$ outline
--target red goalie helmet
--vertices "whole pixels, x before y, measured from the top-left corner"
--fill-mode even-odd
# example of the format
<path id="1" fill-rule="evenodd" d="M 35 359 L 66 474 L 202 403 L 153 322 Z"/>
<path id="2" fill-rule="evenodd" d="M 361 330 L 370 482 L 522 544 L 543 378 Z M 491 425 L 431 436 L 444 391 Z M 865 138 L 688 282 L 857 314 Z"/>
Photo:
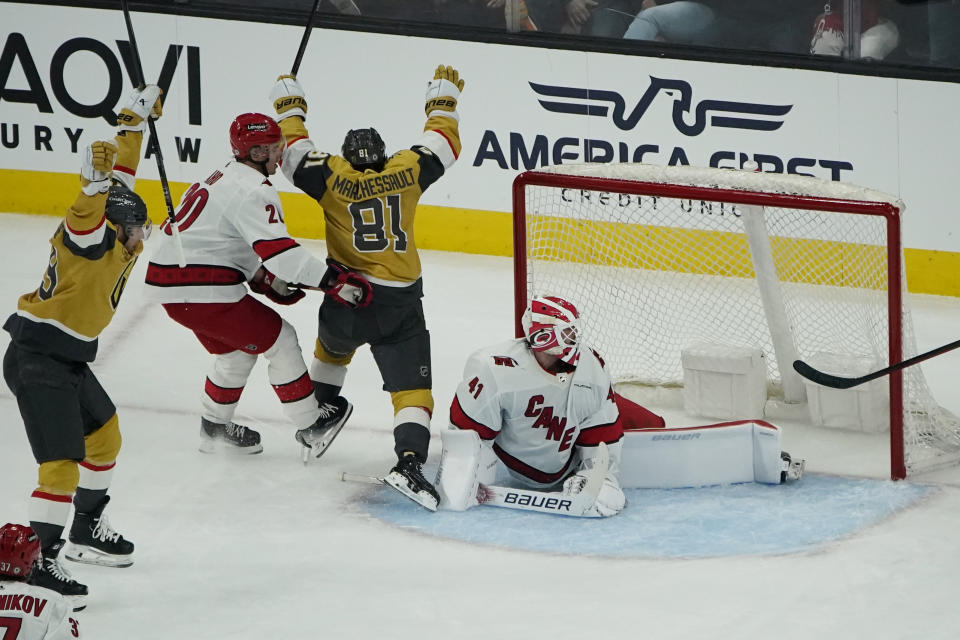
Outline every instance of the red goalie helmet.
<path id="1" fill-rule="evenodd" d="M 7 523 L 0 530 L 0 575 L 18 579 L 23 579 L 29 576 L 32 571 L 41 552 L 41 546 L 39 536 L 28 526 Z"/>
<path id="2" fill-rule="evenodd" d="M 580 344 L 580 332 L 579 314 L 575 306 L 567 300 L 554 296 L 539 296 L 533 298 L 522 319 L 524 332 L 531 349 L 557 356 L 564 362 L 575 366 L 579 358 Z"/>
<path id="3" fill-rule="evenodd" d="M 255 146 L 275 144 L 282 140 L 282 133 L 278 124 L 271 117 L 258 113 L 245 113 L 236 117 L 230 126 L 229 135 L 233 153 L 236 158 L 243 159 L 249 157 L 250 149 Z"/>

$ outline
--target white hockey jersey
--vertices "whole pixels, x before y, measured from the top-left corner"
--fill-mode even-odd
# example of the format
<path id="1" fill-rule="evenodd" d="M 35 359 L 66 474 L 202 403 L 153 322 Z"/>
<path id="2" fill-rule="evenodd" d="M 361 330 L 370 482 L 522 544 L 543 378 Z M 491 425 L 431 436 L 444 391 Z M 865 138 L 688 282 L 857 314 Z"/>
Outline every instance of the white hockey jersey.
<path id="1" fill-rule="evenodd" d="M 81 637 L 78 622 L 71 617 L 72 609 L 64 597 L 54 591 L 34 586 L 21 582 L 0 580 L 0 638 L 22 640 L 72 640 Z"/>
<path id="2" fill-rule="evenodd" d="M 575 372 L 557 375 L 544 371 L 522 338 L 487 347 L 472 354 L 465 365 L 464 374 L 451 406 L 450 419 L 453 426 L 478 432 L 482 440 L 492 441 L 493 450 L 513 476 L 532 486 L 545 487 L 553 485 L 575 471 L 580 460 L 591 457 L 600 442 L 607 443 L 610 455 L 610 475 L 618 475 L 623 433 L 609 375 L 598 354 L 584 348 Z"/>
<path id="3" fill-rule="evenodd" d="M 176 213 L 186 264 L 185 268 L 179 268 L 177 248 L 168 221 L 161 226 L 160 240 L 148 265 L 146 277 L 146 297 L 164 303 L 203 302 L 236 302 L 247 294 L 247 283 L 261 265 L 286 282 L 318 287 L 327 264 L 314 256 L 290 237 L 285 224 L 279 196 L 274 186 L 258 171 L 240 162 L 231 161 L 201 182 L 193 184 L 185 193 Z"/>

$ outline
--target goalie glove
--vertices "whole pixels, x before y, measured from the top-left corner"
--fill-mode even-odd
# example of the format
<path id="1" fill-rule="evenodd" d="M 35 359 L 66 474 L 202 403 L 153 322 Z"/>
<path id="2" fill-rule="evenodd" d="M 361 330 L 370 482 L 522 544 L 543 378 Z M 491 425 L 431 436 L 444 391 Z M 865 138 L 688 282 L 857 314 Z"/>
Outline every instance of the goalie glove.
<path id="1" fill-rule="evenodd" d="M 372 300 L 373 293 L 371 284 L 362 274 L 352 271 L 343 265 L 327 257 L 328 267 L 320 283 L 320 289 L 328 296 L 339 303 L 352 308 L 360 308 L 368 306 Z"/>
<path id="2" fill-rule="evenodd" d="M 439 65 L 436 70 L 433 79 L 427 83 L 425 110 L 428 118 L 434 115 L 444 115 L 458 119 L 456 112 L 457 102 L 464 85 L 464 80 L 460 78 L 457 70 L 450 66 Z"/>
<path id="3" fill-rule="evenodd" d="M 307 109 L 307 103 L 303 89 L 294 75 L 280 75 L 270 94 L 270 98 L 273 103 L 278 123 L 293 116 L 299 116 L 305 120 Z"/>
<path id="4" fill-rule="evenodd" d="M 265 268 L 260 267 L 249 284 L 251 291 L 264 295 L 273 302 L 283 305 L 292 305 L 305 297 L 305 292 L 299 288 L 291 288 L 287 283 Z"/>
<path id="5" fill-rule="evenodd" d="M 110 181 L 114 164 L 118 149 L 113 143 L 104 141 L 94 141 L 85 150 L 81 168 L 82 186 L 83 193 L 89 196 L 93 196 L 99 193 L 106 193 L 110 186 Z"/>
<path id="6" fill-rule="evenodd" d="M 616 478 L 607 475 L 594 504 L 585 514 L 589 516 L 608 517 L 618 514 L 626 506 L 626 498 Z M 571 476 L 564 482 L 562 493 L 566 496 L 572 496 L 581 493 L 588 479 L 583 475 L 578 473 Z"/>
<path id="7" fill-rule="evenodd" d="M 152 119 L 158 119 L 162 114 L 162 102 L 160 98 L 162 91 L 157 85 L 148 85 L 143 88 L 134 90 L 130 95 L 127 103 L 121 110 L 117 118 L 119 132 L 132 131 L 143 132 L 145 128 L 145 121 L 148 116 Z"/>

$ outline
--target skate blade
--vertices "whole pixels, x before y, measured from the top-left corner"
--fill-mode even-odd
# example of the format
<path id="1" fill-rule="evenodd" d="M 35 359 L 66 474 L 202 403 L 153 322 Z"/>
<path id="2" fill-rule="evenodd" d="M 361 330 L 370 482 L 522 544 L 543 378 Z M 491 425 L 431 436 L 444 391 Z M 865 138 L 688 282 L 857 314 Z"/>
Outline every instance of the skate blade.
<path id="1" fill-rule="evenodd" d="M 325 438 L 311 447 L 303 446 L 301 453 L 302 460 L 305 465 L 309 462 L 310 458 L 319 459 L 326 451 L 343 428 L 351 415 L 353 409 L 352 404 L 348 404 L 347 409 L 341 421 L 330 430 Z"/>
<path id="2" fill-rule="evenodd" d="M 201 438 L 201 442 L 198 448 L 200 452 L 209 454 L 218 453 L 224 453 L 230 455 L 250 455 L 262 453 L 263 449 L 262 443 L 249 447 L 240 447 L 226 443 L 222 441 L 205 438 Z"/>
<path id="3" fill-rule="evenodd" d="M 86 596 L 80 595 L 69 595 L 64 597 L 68 604 L 68 605 L 72 607 L 72 611 L 76 612 L 84 610 L 86 607 Z"/>
<path id="4" fill-rule="evenodd" d="M 403 479 L 395 480 L 391 477 L 394 474 L 390 474 L 383 478 L 383 483 L 393 488 L 411 500 L 432 512 L 437 512 L 438 504 L 435 498 L 425 491 L 415 492 L 411 491 Z"/>
<path id="5" fill-rule="evenodd" d="M 67 545 L 64 551 L 65 558 L 71 561 L 79 563 L 118 568 L 125 568 L 133 565 L 133 560 L 131 556 L 127 556 L 108 554 L 89 546 L 71 543 Z"/>

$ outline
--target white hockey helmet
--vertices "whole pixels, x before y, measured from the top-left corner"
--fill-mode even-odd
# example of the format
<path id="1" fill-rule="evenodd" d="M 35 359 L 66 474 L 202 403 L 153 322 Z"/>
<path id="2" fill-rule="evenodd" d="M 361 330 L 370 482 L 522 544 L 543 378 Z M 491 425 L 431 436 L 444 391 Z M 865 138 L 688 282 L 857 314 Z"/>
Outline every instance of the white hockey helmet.
<path id="1" fill-rule="evenodd" d="M 581 332 L 578 311 L 572 303 L 562 298 L 554 296 L 536 296 L 531 300 L 528 308 L 522 318 L 522 324 L 527 341 L 532 350 L 558 356 L 565 363 L 576 367 L 579 357 Z"/>

